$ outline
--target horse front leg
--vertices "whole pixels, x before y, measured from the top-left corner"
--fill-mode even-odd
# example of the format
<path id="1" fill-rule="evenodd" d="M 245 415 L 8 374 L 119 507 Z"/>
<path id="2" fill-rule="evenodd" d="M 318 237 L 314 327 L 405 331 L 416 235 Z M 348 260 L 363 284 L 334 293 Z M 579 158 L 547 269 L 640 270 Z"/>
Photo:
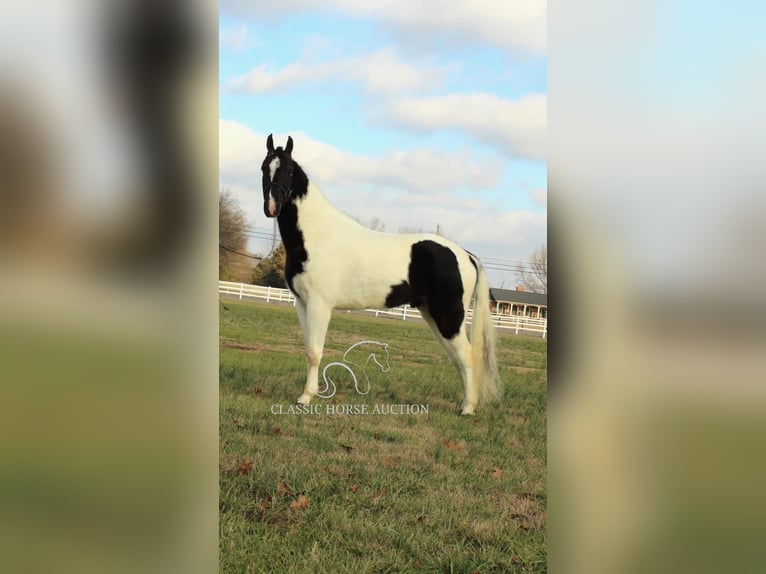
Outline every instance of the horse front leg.
<path id="1" fill-rule="evenodd" d="M 307 378 L 303 393 L 296 401 L 301 404 L 309 404 L 311 400 L 318 392 L 318 384 L 319 366 L 322 358 L 325 339 L 331 315 L 331 308 L 321 303 L 311 301 L 306 304 L 298 300 L 296 305 L 304 336 L 307 361 Z"/>

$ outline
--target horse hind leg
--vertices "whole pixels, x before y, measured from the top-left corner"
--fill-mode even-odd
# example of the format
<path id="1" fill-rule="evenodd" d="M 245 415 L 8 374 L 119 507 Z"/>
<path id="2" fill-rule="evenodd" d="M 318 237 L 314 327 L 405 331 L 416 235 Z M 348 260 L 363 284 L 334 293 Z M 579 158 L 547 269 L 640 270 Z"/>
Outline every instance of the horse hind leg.
<path id="1" fill-rule="evenodd" d="M 306 382 L 303 393 L 296 401 L 300 404 L 307 405 L 318 392 L 318 385 L 319 367 L 321 362 L 326 335 L 331 315 L 331 308 L 320 304 L 308 304 L 298 301 L 296 305 L 304 336 L 307 362 L 307 373 Z"/>
<path id="2" fill-rule="evenodd" d="M 447 339 L 442 336 L 438 327 L 435 321 L 426 308 L 424 307 L 419 309 L 422 317 L 429 327 L 434 337 L 440 344 L 444 350 L 452 364 L 459 369 L 459 360 L 455 353 L 453 348 L 449 343 Z"/>
<path id="3" fill-rule="evenodd" d="M 453 338 L 447 341 L 449 346 L 452 348 L 458 362 L 458 368 L 464 387 L 464 397 L 461 409 L 461 415 L 473 415 L 478 402 L 479 396 L 478 390 L 473 375 L 473 363 L 471 345 L 467 337 L 464 326 L 459 333 Z"/>
<path id="4" fill-rule="evenodd" d="M 449 339 L 443 336 L 436 322 L 426 308 L 420 308 L 421 314 L 431 330 L 434 336 L 444 349 L 450 361 L 457 369 L 464 387 L 464 397 L 461 409 L 461 415 L 473 415 L 478 402 L 478 391 L 473 378 L 473 368 L 471 346 L 466 333 L 465 322 L 463 322 L 457 334 Z"/>

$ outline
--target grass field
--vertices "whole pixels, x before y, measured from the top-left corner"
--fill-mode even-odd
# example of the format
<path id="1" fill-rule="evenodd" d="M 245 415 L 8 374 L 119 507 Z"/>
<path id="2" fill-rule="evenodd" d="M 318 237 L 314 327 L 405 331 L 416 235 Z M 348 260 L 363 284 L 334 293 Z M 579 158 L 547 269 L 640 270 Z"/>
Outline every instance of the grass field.
<path id="1" fill-rule="evenodd" d="M 335 312 L 330 325 L 323 362 L 340 361 L 345 350 L 358 340 L 371 339 L 389 343 L 390 372 L 369 368 L 370 393 L 358 395 L 349 376 L 338 368 L 333 376 L 339 390 L 332 399 L 313 399 L 320 414 L 273 414 L 281 407 L 284 413 L 301 393 L 306 374 L 303 342 L 295 308 L 225 300 L 220 308 L 220 571 L 224 573 L 455 572 L 546 572 L 546 341 L 512 334 L 498 336 L 498 361 L 505 388 L 503 404 L 480 408 L 474 418 L 457 415 L 462 395 L 458 374 L 425 325 Z M 326 414 L 329 404 L 381 405 L 414 404 L 427 406 L 427 414 Z M 361 365 L 372 347 L 353 355 Z M 362 373 L 359 386 L 367 387 Z"/>

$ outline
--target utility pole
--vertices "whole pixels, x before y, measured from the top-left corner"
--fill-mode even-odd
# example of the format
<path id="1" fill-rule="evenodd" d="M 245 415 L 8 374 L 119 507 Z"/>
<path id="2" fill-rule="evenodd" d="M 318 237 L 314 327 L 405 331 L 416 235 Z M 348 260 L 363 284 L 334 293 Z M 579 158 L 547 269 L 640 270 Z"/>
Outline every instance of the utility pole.
<path id="1" fill-rule="evenodd" d="M 440 225 L 441 224 L 437 223 L 436 231 L 436 235 L 441 235 L 440 230 Z"/>

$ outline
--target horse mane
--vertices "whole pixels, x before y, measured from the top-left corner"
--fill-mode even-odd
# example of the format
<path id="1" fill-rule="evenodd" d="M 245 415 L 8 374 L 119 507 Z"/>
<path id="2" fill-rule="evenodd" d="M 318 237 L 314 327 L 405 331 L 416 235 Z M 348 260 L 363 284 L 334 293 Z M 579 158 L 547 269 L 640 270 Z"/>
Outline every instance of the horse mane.
<path id="1" fill-rule="evenodd" d="M 304 197 L 307 193 L 308 189 L 309 178 L 299 163 L 293 160 L 292 196 L 296 198 Z"/>

